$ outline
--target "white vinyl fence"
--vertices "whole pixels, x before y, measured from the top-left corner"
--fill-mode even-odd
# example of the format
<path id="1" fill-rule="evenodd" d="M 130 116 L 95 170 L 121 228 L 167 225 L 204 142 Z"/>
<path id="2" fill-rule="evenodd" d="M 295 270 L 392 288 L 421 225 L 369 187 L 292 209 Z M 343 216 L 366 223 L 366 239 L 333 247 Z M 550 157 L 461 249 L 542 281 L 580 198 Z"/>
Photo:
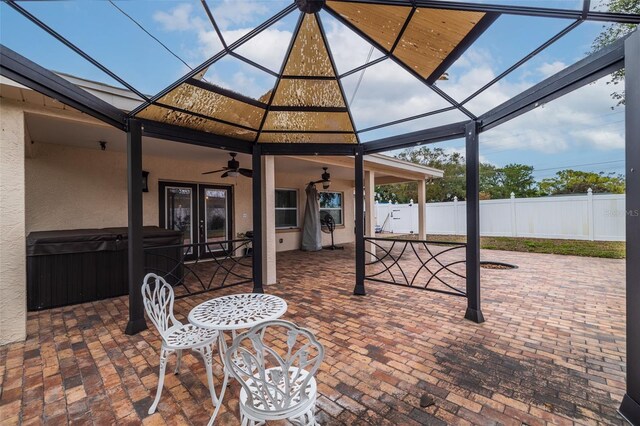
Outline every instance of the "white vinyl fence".
<path id="1" fill-rule="evenodd" d="M 510 199 L 488 200 L 480 200 L 480 233 L 484 236 L 502 236 L 609 241 L 625 241 L 625 218 L 626 214 L 624 194 L 594 194 L 590 191 L 584 195 L 560 196 L 516 199 L 513 195 Z M 426 203 L 426 234 L 462 235 L 466 234 L 466 202 L 456 200 L 452 202 Z M 376 224 L 382 227 L 383 232 L 402 233 L 418 233 L 418 204 L 376 204 Z"/>

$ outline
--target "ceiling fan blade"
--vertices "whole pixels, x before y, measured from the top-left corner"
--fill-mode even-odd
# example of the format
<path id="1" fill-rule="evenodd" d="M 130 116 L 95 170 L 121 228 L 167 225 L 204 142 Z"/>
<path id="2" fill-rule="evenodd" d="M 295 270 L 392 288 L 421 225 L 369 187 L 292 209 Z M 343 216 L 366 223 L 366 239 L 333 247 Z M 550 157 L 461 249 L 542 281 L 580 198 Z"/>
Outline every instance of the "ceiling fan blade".
<path id="1" fill-rule="evenodd" d="M 218 170 L 206 172 L 202 173 L 203 175 L 215 173 L 222 172 L 226 170 L 226 168 L 224 169 Z"/>
<path id="2" fill-rule="evenodd" d="M 229 173 L 227 170 L 226 172 L 221 175 L 221 178 L 225 178 L 228 177 Z"/>
<path id="3" fill-rule="evenodd" d="M 241 168 L 237 170 L 240 174 L 246 177 L 251 178 L 253 177 L 253 171 L 249 169 Z"/>

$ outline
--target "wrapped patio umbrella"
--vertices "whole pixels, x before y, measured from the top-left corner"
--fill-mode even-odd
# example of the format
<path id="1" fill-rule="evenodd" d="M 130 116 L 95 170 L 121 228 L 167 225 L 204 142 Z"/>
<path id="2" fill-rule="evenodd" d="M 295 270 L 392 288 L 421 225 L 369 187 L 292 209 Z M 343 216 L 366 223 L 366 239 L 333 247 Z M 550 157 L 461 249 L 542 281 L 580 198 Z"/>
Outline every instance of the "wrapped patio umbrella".
<path id="1" fill-rule="evenodd" d="M 318 251 L 322 249 L 321 240 L 320 205 L 319 207 L 318 193 L 313 183 L 309 183 L 305 190 L 307 198 L 305 209 L 301 248 L 304 251 Z"/>

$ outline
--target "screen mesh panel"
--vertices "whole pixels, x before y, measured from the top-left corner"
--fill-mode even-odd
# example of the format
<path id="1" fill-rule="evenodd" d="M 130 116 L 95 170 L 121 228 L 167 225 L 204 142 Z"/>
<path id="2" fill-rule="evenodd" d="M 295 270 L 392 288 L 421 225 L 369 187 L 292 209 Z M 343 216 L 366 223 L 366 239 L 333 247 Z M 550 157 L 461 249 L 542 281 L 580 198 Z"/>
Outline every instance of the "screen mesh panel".
<path id="1" fill-rule="evenodd" d="M 392 48 L 411 10 L 410 6 L 396 6 L 352 3 L 346 3 L 334 1 L 328 1 L 327 5 L 353 25 L 373 39 L 388 51 Z"/>
<path id="2" fill-rule="evenodd" d="M 282 133 L 266 133 L 262 132 L 259 138 L 259 142 L 284 143 L 355 143 L 357 142 L 355 134 L 333 133 L 294 133 L 290 132 Z"/>
<path id="3" fill-rule="evenodd" d="M 428 78 L 434 72 L 484 16 L 483 12 L 473 12 L 419 8 L 415 12 L 400 41 L 394 51 L 394 55 L 403 62 L 415 70 L 424 78 Z"/>
<path id="4" fill-rule="evenodd" d="M 175 107 L 180 109 L 248 127 L 256 129 L 259 127 L 261 121 L 265 110 L 264 109 L 188 83 L 184 83 L 179 86 L 162 97 L 158 101 L 159 103 Z"/>
<path id="5" fill-rule="evenodd" d="M 151 105 L 140 112 L 136 115 L 137 117 L 198 130 L 241 139 L 253 141 L 256 136 L 256 132 L 248 130 L 196 116 L 153 105 Z"/>
<path id="6" fill-rule="evenodd" d="M 297 79 L 289 79 L 285 78 L 280 81 L 274 98 L 272 104 L 278 106 L 308 106 L 331 107 L 345 107 L 345 103 L 338 84 L 336 80 L 319 80 Z"/>
<path id="7" fill-rule="evenodd" d="M 435 9 L 429 8 L 417 8 L 403 32 L 395 49 L 391 51 L 411 11 L 411 7 L 328 1 L 327 5 L 349 23 L 375 41 L 423 78 L 433 81 L 439 77 L 433 74 L 457 48 L 467 48 L 461 44 L 465 38 L 476 26 L 486 14 L 481 12 Z"/>
<path id="8" fill-rule="evenodd" d="M 327 50 L 320 32 L 318 23 L 314 14 L 305 14 L 303 20 L 284 70 L 284 75 L 305 76 L 335 76 Z"/>
<path id="9" fill-rule="evenodd" d="M 290 131 L 294 132 L 307 131 L 353 131 L 349 116 L 347 112 L 311 112 L 289 111 L 270 111 L 265 122 L 263 129 L 268 130 Z"/>

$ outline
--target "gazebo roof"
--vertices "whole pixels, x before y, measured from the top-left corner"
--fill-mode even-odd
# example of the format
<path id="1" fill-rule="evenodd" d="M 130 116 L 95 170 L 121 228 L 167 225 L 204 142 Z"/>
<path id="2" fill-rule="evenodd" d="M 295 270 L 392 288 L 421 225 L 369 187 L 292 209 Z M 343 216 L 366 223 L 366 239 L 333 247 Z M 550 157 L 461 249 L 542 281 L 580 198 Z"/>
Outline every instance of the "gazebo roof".
<path id="1" fill-rule="evenodd" d="M 195 78 L 190 78 L 134 113 L 138 117 L 255 142 L 316 143 L 358 143 L 358 136 L 331 51 L 342 47 L 329 45 L 318 10 L 323 5 L 328 12 L 360 34 L 378 49 L 396 60 L 425 84 L 432 85 L 464 51 L 496 18 L 498 14 L 472 11 L 448 10 L 425 7 L 415 7 L 401 3 L 395 5 L 350 3 L 332 0 L 328 2 L 298 2 L 300 15 L 274 87 L 256 100 Z M 305 11 L 306 4 L 315 5 L 315 12 Z"/>
<path id="2" fill-rule="evenodd" d="M 152 96 L 145 94 L 75 44 L 36 15 L 41 8 L 10 0 L 7 4 L 95 66 L 109 77 L 138 96 L 143 102 L 131 111 L 125 111 L 126 119 L 139 118 L 147 123 L 146 133 L 156 133 L 162 124 L 161 133 L 180 139 L 207 138 L 201 135 L 216 135 L 219 145 L 244 150 L 254 143 L 280 144 L 287 143 L 327 144 L 349 146 L 368 140 L 381 129 L 397 128 L 402 123 L 415 123 L 423 128 L 434 128 L 434 139 L 440 140 L 459 135 L 464 122 L 482 120 L 493 113 L 487 110 L 497 104 L 492 102 L 476 110 L 473 104 L 482 93 L 586 21 L 638 23 L 639 15 L 595 11 L 588 0 L 580 7 L 561 9 L 515 5 L 454 2 L 439 0 L 295 0 L 266 21 L 231 40 L 227 41 L 206 1 L 201 1 L 202 8 L 221 42 L 222 49 L 194 68 L 183 62 L 190 70 L 172 84 Z M 474 42 L 501 16 L 557 20 L 563 28 L 501 73 L 482 84 L 460 91 L 447 83 L 447 72 Z M 400 79 L 415 81 L 415 93 L 429 98 L 427 110 L 416 110 L 414 115 L 397 117 L 383 111 L 384 100 L 376 104 L 375 114 L 383 121 L 379 123 L 354 121 L 353 102 L 365 71 L 375 75 L 383 64 L 387 74 L 392 66 Z M 288 46 L 278 67 L 250 58 L 243 49 L 249 45 L 262 46 L 266 40 L 259 37 L 264 32 L 296 17 L 297 21 L 288 36 Z M 333 59 L 346 56 L 339 50 L 350 48 L 327 36 L 322 20 L 345 27 L 358 36 L 371 51 L 365 62 L 345 70 Z M 274 83 L 258 85 L 265 91 L 257 94 L 254 85 L 245 84 L 230 88 L 210 76 L 222 71 L 226 60 L 233 60 L 264 73 Z M 391 145 L 389 138 L 373 139 L 366 149 L 378 149 Z M 420 138 L 396 133 L 392 138 L 401 145 Z M 113 7 L 139 25 L 137 21 L 112 2 Z M 176 134 L 179 129 L 201 133 L 197 135 Z M 360 91 L 366 94 L 372 87 L 362 87 Z M 349 97 L 345 95 L 345 84 L 349 84 Z M 544 40 L 544 36 L 537 35 L 537 40 Z M 392 76 L 389 87 L 394 85 Z"/>

